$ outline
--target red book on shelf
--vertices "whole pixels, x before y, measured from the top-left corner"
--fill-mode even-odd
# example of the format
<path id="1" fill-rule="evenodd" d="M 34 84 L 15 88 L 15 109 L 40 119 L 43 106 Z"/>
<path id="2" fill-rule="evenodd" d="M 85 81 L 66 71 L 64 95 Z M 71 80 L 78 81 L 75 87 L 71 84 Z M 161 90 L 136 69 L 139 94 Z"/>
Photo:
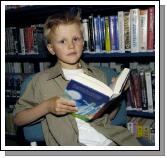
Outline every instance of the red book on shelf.
<path id="1" fill-rule="evenodd" d="M 134 90 L 133 93 L 134 100 L 136 109 L 139 110 L 143 109 L 142 108 L 142 98 L 141 93 L 142 95 L 141 90 L 141 86 L 139 73 L 137 69 L 132 69 L 130 74 L 132 82 L 133 90 Z"/>
<path id="2" fill-rule="evenodd" d="M 155 31 L 155 8 L 153 7 L 149 7 L 148 10 L 148 24 L 147 39 L 147 50 L 153 51 L 154 50 L 155 34 L 154 35 Z"/>

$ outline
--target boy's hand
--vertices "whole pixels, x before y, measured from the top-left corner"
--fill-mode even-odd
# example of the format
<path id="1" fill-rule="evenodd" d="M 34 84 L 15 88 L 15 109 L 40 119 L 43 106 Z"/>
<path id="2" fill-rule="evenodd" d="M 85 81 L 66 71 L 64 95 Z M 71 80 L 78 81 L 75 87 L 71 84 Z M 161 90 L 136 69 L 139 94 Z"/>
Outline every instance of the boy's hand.
<path id="1" fill-rule="evenodd" d="M 48 113 L 52 113 L 58 115 L 62 115 L 73 112 L 77 112 L 77 109 L 74 101 L 70 101 L 66 99 L 62 98 L 60 98 L 56 96 L 56 97 L 51 98 L 46 101 L 45 102 L 47 106 Z"/>

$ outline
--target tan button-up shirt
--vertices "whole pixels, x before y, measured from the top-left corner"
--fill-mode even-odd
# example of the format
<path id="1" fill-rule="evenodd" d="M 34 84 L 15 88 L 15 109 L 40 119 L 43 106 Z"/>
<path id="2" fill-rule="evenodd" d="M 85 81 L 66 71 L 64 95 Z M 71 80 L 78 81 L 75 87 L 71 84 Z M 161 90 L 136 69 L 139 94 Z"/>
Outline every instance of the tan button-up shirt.
<path id="1" fill-rule="evenodd" d="M 16 113 L 25 109 L 33 107 L 54 96 L 63 97 L 64 93 L 64 90 L 66 86 L 68 81 L 64 77 L 59 61 L 55 66 L 43 72 L 37 73 L 30 82 L 25 91 L 16 104 L 14 111 Z M 47 145 L 65 145 L 63 146 L 76 145 L 74 146 L 82 145 L 78 140 L 78 130 L 76 122 L 74 117 L 69 114 L 64 116 L 57 116 L 50 113 L 40 118 L 41 122 L 45 140 Z M 103 134 L 108 138 L 113 140 L 115 142 L 120 145 L 140 145 L 128 132 L 126 128 L 111 125 L 107 114 L 101 118 L 96 120 L 90 124 L 97 130 Z M 100 80 L 105 83 L 107 83 L 106 79 L 102 71 L 96 68 L 89 66 L 81 60 L 80 62 L 84 73 Z"/>
<path id="2" fill-rule="evenodd" d="M 39 104 L 43 102 L 43 101 L 55 96 L 63 97 L 64 93 L 64 90 L 66 86 L 68 81 L 65 79 L 61 68 L 59 62 L 57 62 L 57 64 L 53 67 L 49 69 L 44 72 L 37 73 L 33 78 L 29 85 L 27 87 L 26 91 L 16 104 L 14 112 L 16 113 L 25 109 L 30 108 Z M 63 117 L 56 117 L 55 115 L 51 114 L 47 114 L 42 121 L 42 125 L 46 142 L 49 145 L 55 145 L 56 142 L 59 145 L 72 145 L 71 141 L 69 142 L 68 138 L 73 136 L 75 140 L 74 143 L 78 143 L 77 140 L 78 129 L 77 128 L 76 123 L 72 116 L 68 115 L 67 115 Z M 84 72 L 85 73 L 102 81 L 106 83 L 106 80 L 103 73 L 99 70 L 95 68 L 88 66 L 87 64 L 82 61 L 80 61 L 82 68 Z M 66 139 L 63 139 L 65 135 L 61 132 L 68 127 L 68 137 L 66 137 Z M 55 134 L 57 138 L 58 137 L 59 140 L 54 140 Z M 55 131 L 51 135 L 50 131 Z M 61 128 L 62 130 L 58 130 L 56 129 Z M 66 142 L 62 142 L 62 139 L 64 141 Z M 54 120 L 56 119 L 57 121 Z M 61 133 L 58 132 L 60 131 Z"/>

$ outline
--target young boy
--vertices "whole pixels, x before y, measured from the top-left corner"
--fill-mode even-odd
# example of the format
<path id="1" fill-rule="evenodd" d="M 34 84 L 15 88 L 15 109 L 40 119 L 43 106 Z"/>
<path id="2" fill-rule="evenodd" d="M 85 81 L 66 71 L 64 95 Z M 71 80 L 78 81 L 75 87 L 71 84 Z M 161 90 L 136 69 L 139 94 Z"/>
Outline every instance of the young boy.
<path id="1" fill-rule="evenodd" d="M 79 73 L 84 73 L 91 76 L 96 78 L 106 83 L 106 79 L 103 73 L 99 70 L 95 68 L 89 66 L 80 59 L 83 49 L 84 42 L 83 37 L 83 32 L 79 14 L 75 16 L 71 16 L 71 15 L 67 13 L 63 15 L 54 15 L 49 17 L 46 22 L 44 26 L 44 34 L 48 42 L 47 46 L 48 50 L 52 55 L 56 55 L 58 60 L 55 66 L 43 72 L 36 74 L 31 81 L 22 97 L 18 101 L 15 107 L 14 113 L 15 115 L 14 120 L 15 124 L 19 126 L 34 122 L 35 121 L 41 121 L 45 140 L 47 145 L 76 145 L 74 146 L 83 145 L 140 145 L 136 139 L 128 132 L 126 128 L 111 125 L 108 113 L 101 118 L 89 123 L 83 121 L 70 115 L 71 112 L 76 112 L 77 110 L 75 102 L 67 100 L 63 98 L 63 93 L 66 86 L 69 80 L 74 77 Z"/>

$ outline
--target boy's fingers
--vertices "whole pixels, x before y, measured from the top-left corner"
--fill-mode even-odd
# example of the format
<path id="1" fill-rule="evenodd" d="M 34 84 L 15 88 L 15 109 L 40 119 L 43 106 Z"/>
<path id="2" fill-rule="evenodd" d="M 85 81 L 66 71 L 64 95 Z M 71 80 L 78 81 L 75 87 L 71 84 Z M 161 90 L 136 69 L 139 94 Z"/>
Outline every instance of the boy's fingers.
<path id="1" fill-rule="evenodd" d="M 58 104 L 56 108 L 60 110 L 61 111 L 72 112 L 76 112 L 77 110 L 76 106 L 72 104 L 63 104 L 66 102 L 62 103 L 62 102 Z M 58 111 L 58 110 L 57 109 L 57 111 Z"/>
<path id="2" fill-rule="evenodd" d="M 75 101 L 71 100 L 67 100 L 63 98 L 61 98 L 60 101 L 62 104 L 72 106 L 76 106 Z"/>
<path id="3" fill-rule="evenodd" d="M 117 77 L 112 77 L 112 82 L 115 82 L 117 79 Z"/>

